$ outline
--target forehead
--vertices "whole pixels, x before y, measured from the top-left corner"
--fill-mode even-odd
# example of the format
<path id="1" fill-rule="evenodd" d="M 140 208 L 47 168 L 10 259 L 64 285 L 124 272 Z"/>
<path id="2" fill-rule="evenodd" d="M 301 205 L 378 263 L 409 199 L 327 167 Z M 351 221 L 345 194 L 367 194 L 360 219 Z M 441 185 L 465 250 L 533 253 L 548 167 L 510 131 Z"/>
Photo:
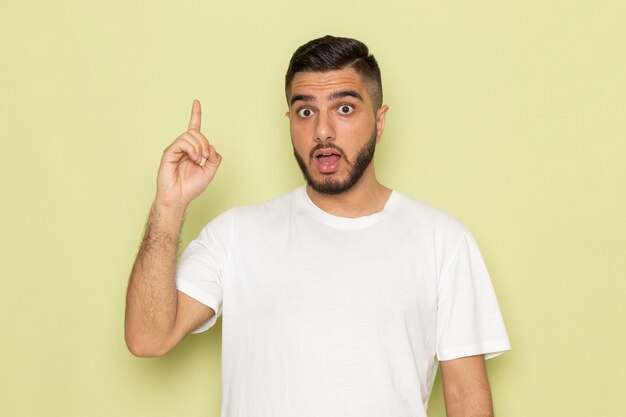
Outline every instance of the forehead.
<path id="1" fill-rule="evenodd" d="M 290 87 L 289 99 L 297 94 L 320 96 L 325 96 L 334 91 L 349 90 L 353 90 L 360 93 L 365 99 L 368 95 L 362 78 L 354 69 L 343 69 L 323 72 L 300 72 L 295 74 Z"/>

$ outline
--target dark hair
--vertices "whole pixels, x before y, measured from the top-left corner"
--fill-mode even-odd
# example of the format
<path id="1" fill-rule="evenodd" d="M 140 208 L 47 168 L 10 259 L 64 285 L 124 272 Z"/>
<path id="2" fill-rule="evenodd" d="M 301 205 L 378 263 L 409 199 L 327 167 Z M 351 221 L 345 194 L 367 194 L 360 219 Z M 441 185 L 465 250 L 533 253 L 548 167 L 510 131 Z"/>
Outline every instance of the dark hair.
<path id="1" fill-rule="evenodd" d="M 368 47 L 357 39 L 327 36 L 312 40 L 301 46 L 296 50 L 291 58 L 285 78 L 285 90 L 288 101 L 292 81 L 297 72 L 324 72 L 349 68 L 354 69 L 370 85 L 369 94 L 376 110 L 382 105 L 382 86 L 380 69 L 373 55 L 369 53 Z"/>

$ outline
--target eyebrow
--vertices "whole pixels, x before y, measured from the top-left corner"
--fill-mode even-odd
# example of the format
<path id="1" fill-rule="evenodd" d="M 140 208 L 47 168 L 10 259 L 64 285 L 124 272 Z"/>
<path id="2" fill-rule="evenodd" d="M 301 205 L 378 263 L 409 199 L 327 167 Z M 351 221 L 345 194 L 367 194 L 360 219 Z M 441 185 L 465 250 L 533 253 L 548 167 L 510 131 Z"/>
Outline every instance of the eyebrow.
<path id="1" fill-rule="evenodd" d="M 353 97 L 363 102 L 363 98 L 357 91 L 351 90 L 343 90 L 339 91 L 333 92 L 326 98 L 330 101 L 345 97 Z M 292 105 L 297 101 L 311 102 L 315 101 L 315 97 L 311 95 L 297 94 L 291 98 L 290 103 Z"/>
<path id="2" fill-rule="evenodd" d="M 363 98 L 362 97 L 357 91 L 351 90 L 342 90 L 344 91 L 339 91 L 331 93 L 328 97 L 328 100 L 334 100 L 345 97 L 353 97 L 363 102 Z"/>
<path id="3" fill-rule="evenodd" d="M 296 101 L 300 101 L 309 102 L 314 101 L 314 97 L 312 95 L 308 95 L 299 94 L 295 95 L 291 98 L 290 103 L 292 106 Z"/>

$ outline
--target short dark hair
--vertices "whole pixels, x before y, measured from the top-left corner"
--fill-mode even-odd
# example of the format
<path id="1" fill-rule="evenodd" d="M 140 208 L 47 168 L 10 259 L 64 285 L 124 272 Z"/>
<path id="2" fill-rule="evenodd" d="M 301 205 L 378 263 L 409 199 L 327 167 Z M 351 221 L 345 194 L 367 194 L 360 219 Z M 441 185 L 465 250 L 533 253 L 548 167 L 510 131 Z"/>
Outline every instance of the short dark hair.
<path id="1" fill-rule="evenodd" d="M 324 72 L 349 68 L 354 69 L 370 85 L 369 94 L 376 110 L 381 106 L 383 97 L 381 75 L 378 63 L 365 44 L 355 39 L 327 35 L 320 38 L 312 40 L 299 47 L 292 56 L 285 77 L 285 92 L 289 101 L 290 88 L 294 77 L 298 72 Z"/>

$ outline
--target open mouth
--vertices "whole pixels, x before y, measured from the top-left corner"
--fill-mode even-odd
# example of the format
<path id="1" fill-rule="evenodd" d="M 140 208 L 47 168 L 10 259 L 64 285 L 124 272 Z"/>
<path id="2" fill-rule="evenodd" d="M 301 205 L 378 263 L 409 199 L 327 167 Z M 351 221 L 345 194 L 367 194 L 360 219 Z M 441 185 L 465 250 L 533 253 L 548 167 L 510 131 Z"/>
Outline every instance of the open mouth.
<path id="1" fill-rule="evenodd" d="M 339 153 L 331 151 L 323 151 L 316 154 L 315 157 L 319 164 L 333 164 L 337 162 L 341 159 L 341 155 Z"/>
<path id="2" fill-rule="evenodd" d="M 342 157 L 341 153 L 335 149 L 330 149 L 326 148 L 315 151 L 314 156 L 315 161 L 318 168 L 322 173 L 329 173 L 333 172 L 337 169 L 339 164 Z"/>

